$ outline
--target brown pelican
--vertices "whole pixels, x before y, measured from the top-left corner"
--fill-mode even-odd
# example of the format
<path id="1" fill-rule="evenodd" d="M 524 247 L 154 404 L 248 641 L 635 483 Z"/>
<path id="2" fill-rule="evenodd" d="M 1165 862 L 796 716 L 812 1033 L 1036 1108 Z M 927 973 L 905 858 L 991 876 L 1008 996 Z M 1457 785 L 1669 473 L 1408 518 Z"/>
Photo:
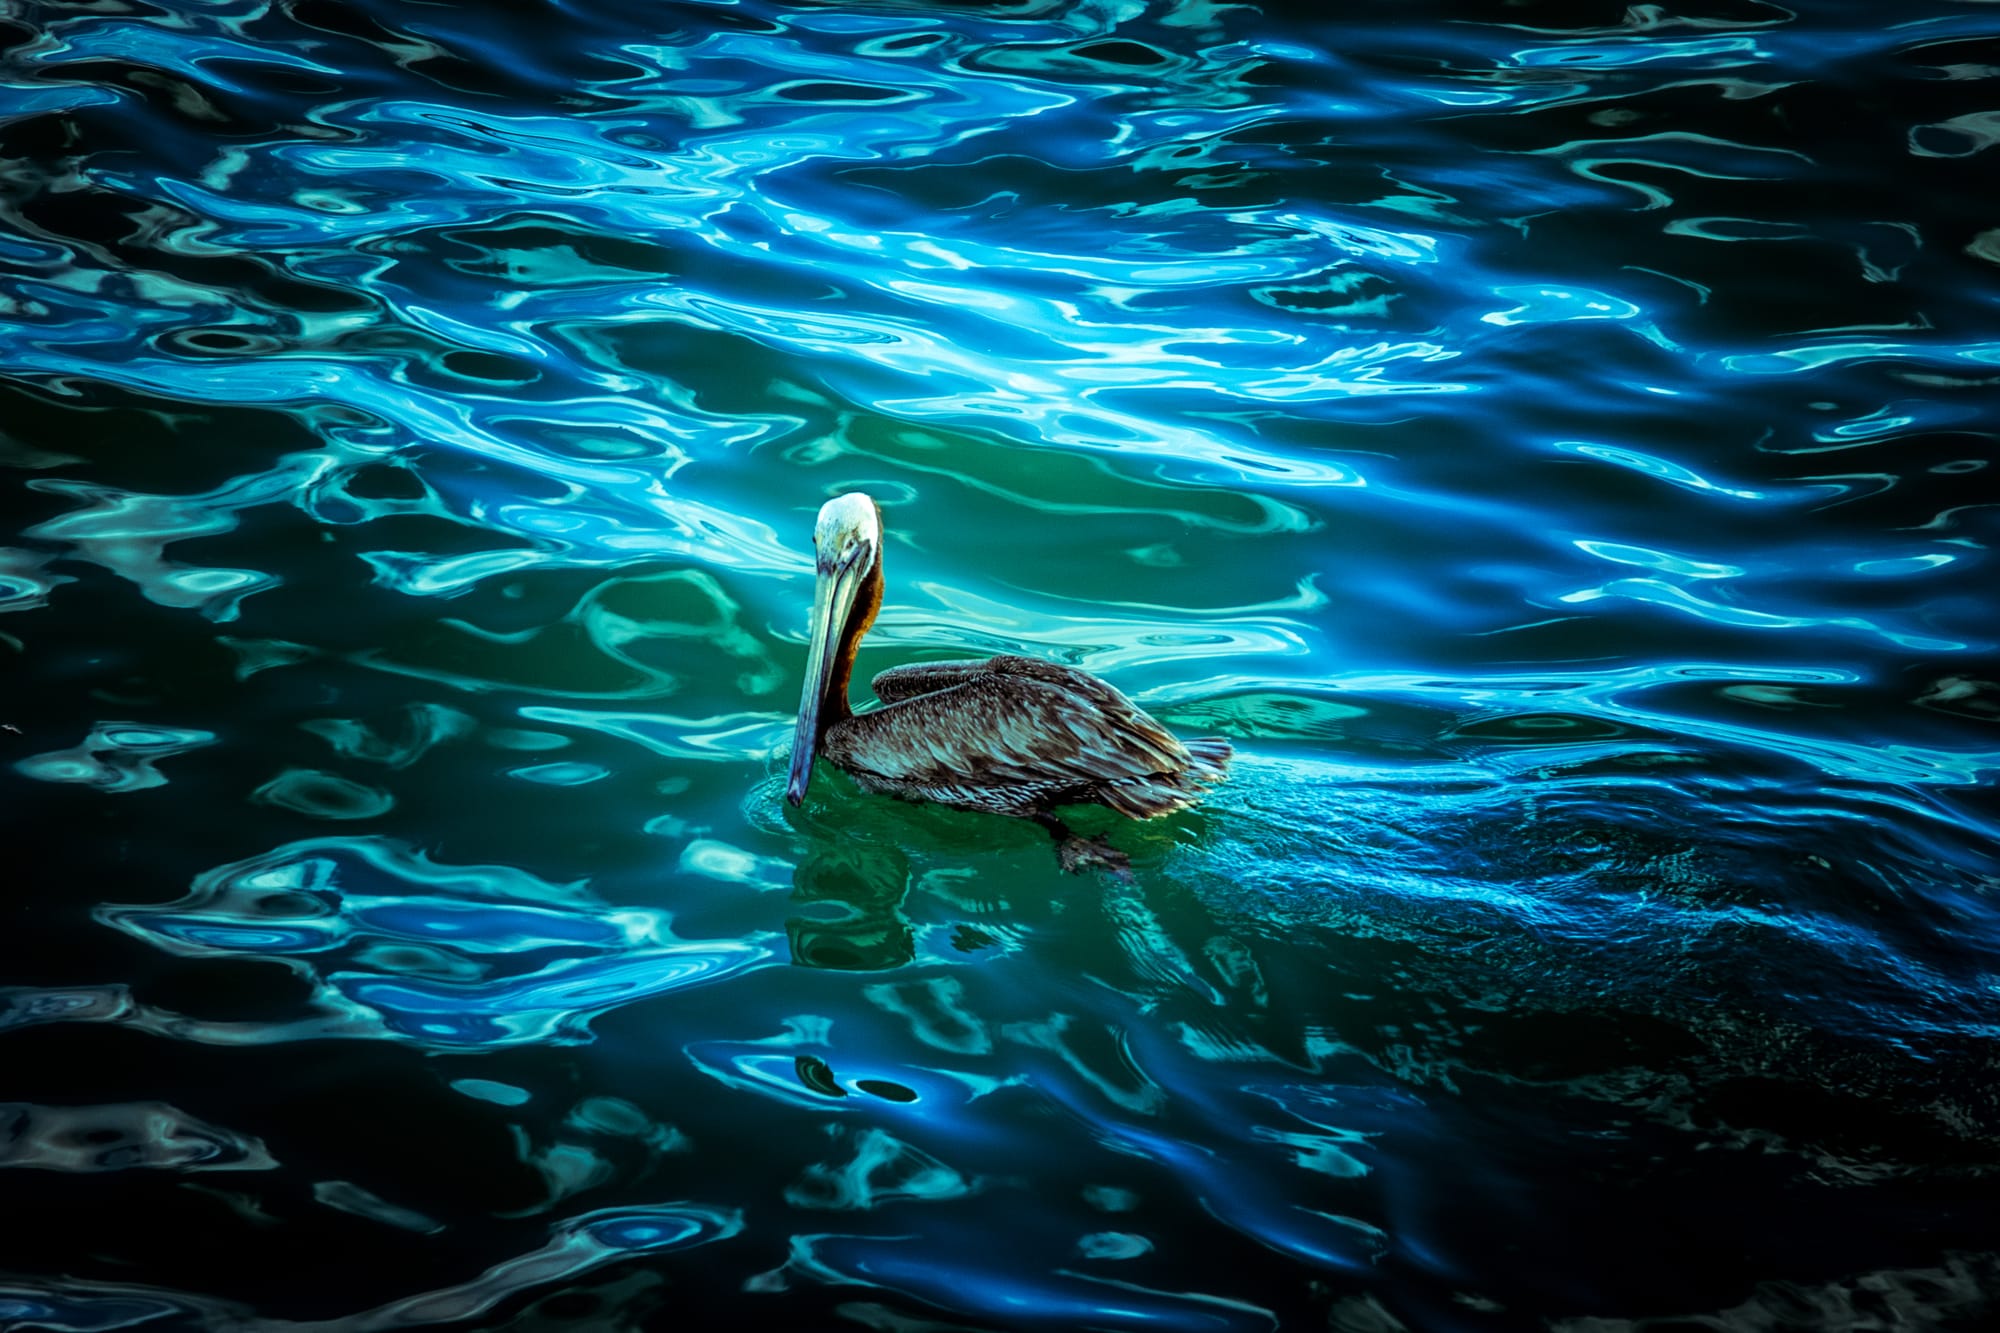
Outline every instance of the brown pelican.
<path id="1" fill-rule="evenodd" d="M 1064 870 L 1096 864 L 1123 874 L 1128 860 L 1101 839 L 1078 839 L 1053 813 L 1058 806 L 1087 803 L 1103 804 L 1134 818 L 1150 818 L 1192 804 L 1223 777 L 1231 746 L 1219 737 L 1182 742 L 1108 684 L 1083 671 L 1023 656 L 916 664 L 883 671 L 871 681 L 883 708 L 855 714 L 847 698 L 855 651 L 883 603 L 882 536 L 879 506 L 865 494 L 852 493 L 831 500 L 819 510 L 815 533 L 817 575 L 806 680 L 796 729 L 787 795 L 793 806 L 802 802 L 817 754 L 853 776 L 864 790 L 1034 820 L 1056 837 Z"/>

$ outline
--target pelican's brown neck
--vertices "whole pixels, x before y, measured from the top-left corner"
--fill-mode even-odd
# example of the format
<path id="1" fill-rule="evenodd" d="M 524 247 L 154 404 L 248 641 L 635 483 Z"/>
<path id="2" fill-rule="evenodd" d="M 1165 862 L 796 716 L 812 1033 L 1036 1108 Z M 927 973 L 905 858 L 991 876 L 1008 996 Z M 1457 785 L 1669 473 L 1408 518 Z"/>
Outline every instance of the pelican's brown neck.
<path id="1" fill-rule="evenodd" d="M 883 600 L 884 580 L 879 554 L 868 572 L 863 578 L 853 608 L 840 632 L 825 696 L 822 702 L 819 733 L 821 740 L 830 726 L 853 716 L 849 695 L 853 666 L 860 642 L 876 618 Z"/>

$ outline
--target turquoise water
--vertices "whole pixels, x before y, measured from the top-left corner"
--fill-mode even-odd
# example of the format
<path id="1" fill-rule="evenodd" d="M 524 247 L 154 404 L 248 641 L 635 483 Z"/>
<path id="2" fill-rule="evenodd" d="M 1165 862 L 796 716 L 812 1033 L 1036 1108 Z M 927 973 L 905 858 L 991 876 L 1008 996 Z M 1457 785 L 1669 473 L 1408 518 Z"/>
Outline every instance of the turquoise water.
<path id="1" fill-rule="evenodd" d="M 1999 13 L 1978 4 L 1463 5 L 375 3 L 103 0 L 0 9 L 0 791 L 10 866 L 0 941 L 0 1181 L 14 1234 L 0 1260 L 0 1328 L 1464 1329 L 1985 1328 L 2000 1288 L 1996 601 L 1993 584 Z M 1032 825 L 866 796 L 824 766 L 800 810 L 781 800 L 805 648 L 814 510 L 852 488 L 883 505 L 887 599 L 858 674 L 918 660 L 1023 652 L 1100 672 L 1180 732 L 1231 738 L 1232 780 L 1199 809 L 1145 823 L 1080 815 L 1133 859 L 1133 882 L 1064 874 Z"/>

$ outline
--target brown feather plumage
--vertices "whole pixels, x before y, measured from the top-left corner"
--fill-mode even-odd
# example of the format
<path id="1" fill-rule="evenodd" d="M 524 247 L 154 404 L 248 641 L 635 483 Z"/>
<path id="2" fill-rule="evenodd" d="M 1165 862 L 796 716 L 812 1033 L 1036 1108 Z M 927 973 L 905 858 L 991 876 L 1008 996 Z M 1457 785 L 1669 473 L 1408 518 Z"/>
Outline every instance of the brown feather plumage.
<path id="1" fill-rule="evenodd" d="M 872 683 L 885 708 L 844 718 L 827 729 L 822 754 L 867 789 L 994 813 L 1026 815 L 1067 804 L 1098 802 L 1140 819 L 1190 805 L 1223 776 L 1230 749 L 1219 737 L 1184 744 L 1108 683 L 1069 667 L 1025 657 L 1003 656 L 990 659 L 926 664 L 882 672 Z"/>

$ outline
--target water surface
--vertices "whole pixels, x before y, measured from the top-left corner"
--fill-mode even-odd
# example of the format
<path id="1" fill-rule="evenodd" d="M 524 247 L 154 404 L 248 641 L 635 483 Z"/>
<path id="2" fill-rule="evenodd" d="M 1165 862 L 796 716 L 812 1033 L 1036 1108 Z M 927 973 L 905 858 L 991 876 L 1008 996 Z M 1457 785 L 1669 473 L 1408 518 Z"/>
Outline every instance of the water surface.
<path id="1" fill-rule="evenodd" d="M 388 3 L 98 0 L 0 9 L 0 793 L 9 855 L 0 950 L 0 1165 L 12 1235 L 0 1265 L 0 1328 L 598 1329 L 718 1326 L 1141 1330 L 1983 1328 L 2000 1289 L 2000 947 L 1994 494 L 2000 13 L 1979 3 L 1407 4 Z M 1134 860 L 1134 882 L 1062 874 L 1037 828 L 866 796 L 826 769 L 797 811 L 780 787 L 803 664 L 814 509 L 853 488 L 884 506 L 888 601 L 859 669 L 1003 651 L 1099 671 L 1179 730 L 1235 744 L 1233 780 L 1200 809 L 1145 824 L 1083 815 Z"/>

